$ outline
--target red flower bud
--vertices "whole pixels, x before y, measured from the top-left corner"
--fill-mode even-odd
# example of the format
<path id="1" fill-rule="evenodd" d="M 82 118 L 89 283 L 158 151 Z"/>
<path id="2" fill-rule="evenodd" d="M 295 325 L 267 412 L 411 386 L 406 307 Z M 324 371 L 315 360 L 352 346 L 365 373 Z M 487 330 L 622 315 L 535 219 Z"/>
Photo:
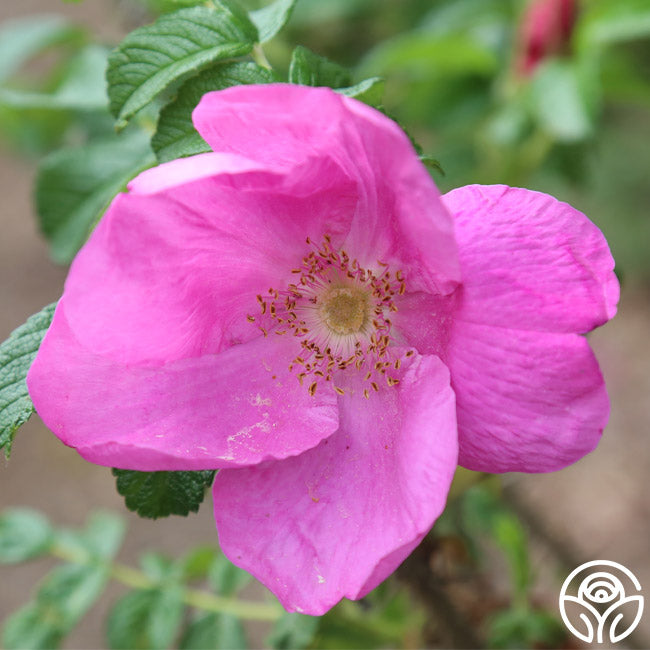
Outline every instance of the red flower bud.
<path id="1" fill-rule="evenodd" d="M 577 0 L 533 0 L 525 12 L 519 30 L 519 39 L 516 70 L 523 76 L 529 76 L 543 59 L 553 55 L 567 53 L 577 14 Z"/>

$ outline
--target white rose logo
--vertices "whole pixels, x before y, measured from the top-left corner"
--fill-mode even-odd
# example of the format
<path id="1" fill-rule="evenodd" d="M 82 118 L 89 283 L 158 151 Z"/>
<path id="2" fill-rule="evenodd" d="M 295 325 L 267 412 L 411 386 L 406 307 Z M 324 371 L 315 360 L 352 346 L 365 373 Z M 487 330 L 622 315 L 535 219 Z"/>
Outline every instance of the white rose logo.
<path id="1" fill-rule="evenodd" d="M 616 643 L 627 637 L 637 626 L 643 613 L 644 599 L 641 593 L 641 586 L 634 574 L 621 564 L 605 560 L 596 560 L 581 565 L 572 572 L 564 582 L 559 599 L 560 612 L 563 620 L 569 630 L 577 637 L 587 643 Z M 566 592 L 571 588 L 574 592 L 577 586 L 577 595 L 570 595 Z M 627 622 L 623 622 L 624 611 L 629 615 Z"/>

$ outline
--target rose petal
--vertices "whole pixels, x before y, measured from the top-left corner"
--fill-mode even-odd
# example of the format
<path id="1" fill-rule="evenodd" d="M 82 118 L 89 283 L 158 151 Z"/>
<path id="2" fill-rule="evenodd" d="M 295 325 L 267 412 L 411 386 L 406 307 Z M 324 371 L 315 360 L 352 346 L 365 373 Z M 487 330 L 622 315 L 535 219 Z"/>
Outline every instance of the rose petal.
<path id="1" fill-rule="evenodd" d="M 531 332 L 458 322 L 454 328 L 447 360 L 457 401 L 459 440 L 459 464 L 473 470 L 491 472 L 519 471 L 524 472 L 545 472 L 560 469 L 576 461 L 596 447 L 609 416 L 609 401 L 598 365 L 584 337 L 578 335 Z"/>
<path id="2" fill-rule="evenodd" d="M 542 193 L 502 186 L 483 186 L 473 185 L 454 190 L 443 197 L 443 201 L 455 217 L 463 280 L 463 301 L 456 318 L 470 322 L 491 324 L 508 328 L 556 332 L 586 332 L 614 317 L 619 294 L 619 284 L 613 272 L 614 262 L 604 237 L 597 227 L 582 214 L 570 206 Z"/>
<path id="3" fill-rule="evenodd" d="M 27 378 L 29 392 L 38 413 L 54 433 L 88 460 L 101 465 L 145 471 L 209 469 L 258 463 L 263 460 L 285 458 L 311 448 L 338 428 L 337 407 L 333 392 L 323 391 L 312 397 L 288 370 L 288 363 L 297 352 L 295 340 L 289 337 L 260 338 L 246 344 L 235 346 L 218 355 L 209 355 L 148 366 L 132 366 L 119 364 L 82 346 L 70 328 L 63 299 Z"/>
<path id="4" fill-rule="evenodd" d="M 399 342 L 408 347 L 413 347 L 421 354 L 433 354 L 445 360 L 447 353 L 447 349 L 456 311 L 459 290 L 448 296 L 433 295 L 422 292 L 410 293 L 395 297 L 395 304 L 398 310 L 391 318 L 395 328 L 393 335 Z"/>
<path id="5" fill-rule="evenodd" d="M 380 261 L 396 264 L 409 276 L 410 290 L 424 290 L 436 293 L 448 293 L 458 284 L 459 274 L 452 220 L 441 202 L 439 193 L 408 139 L 395 122 L 366 105 L 325 88 L 311 88 L 285 84 L 270 84 L 262 86 L 239 86 L 205 95 L 192 115 L 196 128 L 215 151 L 235 154 L 282 169 L 303 165 L 311 157 L 325 157 L 334 161 L 346 176 L 357 179 L 358 203 L 346 238 L 334 238 L 335 247 L 343 247 L 365 267 L 373 267 Z M 316 240 L 321 233 L 311 232 L 310 236 Z"/>
<path id="6" fill-rule="evenodd" d="M 340 401 L 340 430 L 317 447 L 294 458 L 251 468 L 221 471 L 214 484 L 215 515 L 221 546 L 231 560 L 254 575 L 276 594 L 286 609 L 316 615 L 322 614 L 343 597 L 360 598 L 393 571 L 420 541 L 443 509 L 457 459 L 455 407 L 447 369 L 436 357 L 418 358 L 405 372 L 399 385 L 364 399 L 359 390 L 347 393 Z"/>
<path id="7" fill-rule="evenodd" d="M 322 177 L 317 184 L 309 180 L 310 192 L 305 191 L 306 176 L 293 178 L 295 195 L 278 186 L 276 174 L 256 174 L 254 190 L 241 187 L 242 177 L 234 175 L 205 177 L 203 165 L 214 171 L 222 162 L 207 155 L 189 163 L 178 161 L 158 167 L 132 183 L 137 192 L 118 196 L 73 264 L 65 288 L 66 312 L 70 325 L 81 342 L 99 353 L 128 364 L 171 360 L 217 352 L 260 335 L 258 324 L 247 321 L 247 315 L 259 315 L 258 293 L 268 295 L 269 288 L 283 289 L 291 279 L 291 271 L 310 248 L 305 241 L 306 232 L 343 229 L 356 202 L 351 186 L 341 178 Z M 191 171 L 199 180 L 174 186 L 175 172 L 180 168 L 178 176 L 186 181 Z"/>

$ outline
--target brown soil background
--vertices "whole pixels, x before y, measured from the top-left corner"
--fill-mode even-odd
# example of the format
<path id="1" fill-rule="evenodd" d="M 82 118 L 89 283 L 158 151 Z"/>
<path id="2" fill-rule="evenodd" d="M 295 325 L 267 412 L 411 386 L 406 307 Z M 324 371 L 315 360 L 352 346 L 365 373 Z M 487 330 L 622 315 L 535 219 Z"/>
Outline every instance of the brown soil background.
<path id="1" fill-rule="evenodd" d="M 620 562 L 634 572 L 645 587 L 646 598 L 650 597 L 650 495 L 647 487 L 650 470 L 650 303 L 646 292 L 623 293 L 619 314 L 613 321 L 590 336 L 609 386 L 612 403 L 611 419 L 599 449 L 575 465 L 553 475 L 510 475 L 504 480 L 509 490 L 529 509 L 559 546 L 575 553 L 580 560 L 607 559 Z M 18 433 L 10 462 L 0 459 L 0 509 L 10 506 L 29 506 L 45 512 L 56 525 L 81 525 L 90 511 L 99 507 L 116 511 L 126 518 L 129 528 L 120 561 L 135 564 L 140 553 L 151 548 L 177 556 L 195 544 L 217 542 L 209 501 L 198 514 L 183 520 L 176 518 L 151 522 L 126 512 L 109 470 L 87 463 L 63 445 L 35 417 Z M 30 315 L 60 296 L 66 271 L 48 261 L 47 248 L 37 231 L 30 197 L 35 166 L 0 150 L 0 340 Z M 19 3 L 3 1 L 0 5 L 0 20 L 45 11 L 65 13 L 109 40 L 121 32 L 109 3 L 89 0 L 78 6 L 45 0 L 23 0 Z M 26 602 L 51 562 L 45 560 L 19 566 L 0 568 L 0 620 Z M 111 601 L 122 592 L 115 584 L 64 644 L 69 648 L 104 648 L 103 621 Z M 537 554 L 534 569 L 540 577 L 540 598 L 553 608 L 560 584 L 548 553 Z M 650 647 L 650 602 L 639 627 L 641 646 Z"/>

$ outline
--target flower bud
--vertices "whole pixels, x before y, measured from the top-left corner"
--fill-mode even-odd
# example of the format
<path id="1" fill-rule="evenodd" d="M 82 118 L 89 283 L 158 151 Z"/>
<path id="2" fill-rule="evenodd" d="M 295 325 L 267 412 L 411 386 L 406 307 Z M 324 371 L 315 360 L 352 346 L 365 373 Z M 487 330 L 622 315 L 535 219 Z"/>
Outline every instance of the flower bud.
<path id="1" fill-rule="evenodd" d="M 550 56 L 567 53 L 573 29 L 577 15 L 577 0 L 533 0 L 525 12 L 519 28 L 517 60 L 516 68 L 518 73 L 523 76 L 530 76 L 541 61 Z"/>

